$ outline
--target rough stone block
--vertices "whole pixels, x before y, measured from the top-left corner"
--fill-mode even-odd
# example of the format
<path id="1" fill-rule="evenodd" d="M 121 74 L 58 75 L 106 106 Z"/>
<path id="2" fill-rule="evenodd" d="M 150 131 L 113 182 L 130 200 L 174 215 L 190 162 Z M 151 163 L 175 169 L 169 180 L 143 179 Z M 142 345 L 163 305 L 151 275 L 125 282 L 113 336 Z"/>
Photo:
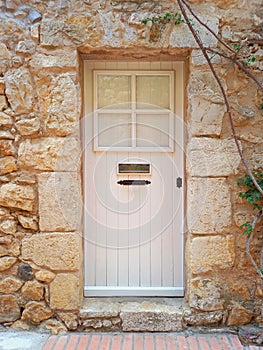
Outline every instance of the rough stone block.
<path id="1" fill-rule="evenodd" d="M 7 277 L 0 281 L 0 293 L 9 294 L 11 294 L 17 292 L 21 287 L 23 283 L 18 279 L 11 276 L 9 277 Z"/>
<path id="2" fill-rule="evenodd" d="M 34 98 L 34 91 L 29 70 L 25 68 L 20 68 L 16 70 L 11 70 L 6 73 L 4 77 L 6 86 L 6 90 L 5 92 L 9 102 L 12 108 L 15 112 L 20 114 L 29 112 L 32 110 Z"/>
<path id="3" fill-rule="evenodd" d="M 30 62 L 31 67 L 38 69 L 45 68 L 76 68 L 78 63 L 77 62 L 77 50 L 73 50 L 66 49 L 62 50 L 57 50 L 55 54 L 51 54 L 47 52 L 46 54 L 40 53 L 36 53 L 32 58 Z"/>
<path id="4" fill-rule="evenodd" d="M 197 237 L 192 240 L 190 247 L 190 269 L 193 274 L 197 274 L 204 273 L 211 271 L 217 268 L 224 269 L 230 268 L 234 265 L 235 249 L 235 244 L 234 238 L 231 234 L 227 236 Z"/>
<path id="5" fill-rule="evenodd" d="M 5 83 L 3 78 L 0 78 L 0 94 L 5 94 Z"/>
<path id="6" fill-rule="evenodd" d="M 21 290 L 21 295 L 32 300 L 39 301 L 43 299 L 44 293 L 44 288 L 42 284 L 36 281 L 27 281 L 23 286 Z"/>
<path id="7" fill-rule="evenodd" d="M 243 325 L 251 322 L 252 316 L 253 318 L 253 313 L 252 311 L 247 309 L 240 305 L 234 305 L 231 311 L 230 312 L 227 322 L 227 325 L 230 326 L 234 326 Z"/>
<path id="8" fill-rule="evenodd" d="M 0 175 L 4 175 L 13 172 L 17 170 L 16 159 L 14 157 L 10 156 L 5 156 L 7 157 L 0 158 Z"/>
<path id="9" fill-rule="evenodd" d="M 16 123 L 16 127 L 19 133 L 24 136 L 32 135 L 36 135 L 39 134 L 40 130 L 40 122 L 39 118 L 35 117 L 36 118 L 28 119 L 23 119 L 19 121 Z"/>
<path id="10" fill-rule="evenodd" d="M 35 278 L 39 281 L 46 283 L 50 283 L 55 277 L 55 274 L 53 272 L 46 270 L 40 270 L 35 273 Z"/>
<path id="11" fill-rule="evenodd" d="M 16 298 L 15 296 L 9 295 L 0 295 L 0 323 L 8 322 L 12 322 L 20 318 L 20 309 L 17 303 Z"/>
<path id="12" fill-rule="evenodd" d="M 7 114 L 3 112 L 0 112 L 0 125 L 1 127 L 5 127 L 7 128 L 12 126 L 13 122 L 11 117 Z"/>
<path id="13" fill-rule="evenodd" d="M 0 140 L 0 157 L 7 156 L 12 156 L 16 155 L 16 148 L 14 146 L 12 141 L 8 140 Z"/>
<path id="14" fill-rule="evenodd" d="M 198 48 L 198 45 L 195 40 L 192 34 L 186 25 L 183 24 L 175 26 L 170 36 L 169 43 L 171 47 L 181 47 L 179 48 L 185 47 Z M 193 19 L 195 26 L 195 30 L 198 31 L 198 34 L 202 42 L 205 47 L 215 47 L 217 44 L 217 39 L 202 26 Z M 219 22 L 218 18 L 214 15 L 215 16 L 202 15 L 204 14 L 200 15 L 200 19 L 205 23 L 218 35 L 218 30 Z"/>
<path id="15" fill-rule="evenodd" d="M 17 229 L 17 225 L 16 220 L 12 219 L 5 219 L 7 220 L 3 220 L 0 224 L 0 232 L 6 234 L 11 235 L 9 234 L 13 235 L 15 234 Z"/>
<path id="16" fill-rule="evenodd" d="M 38 175 L 39 189 L 39 213 L 40 221 L 39 223 L 41 231 L 46 231 L 50 232 L 55 231 L 77 231 L 81 228 L 82 199 L 79 176 L 75 173 L 46 173 Z"/>
<path id="17" fill-rule="evenodd" d="M 77 171 L 80 165 L 80 148 L 79 141 L 75 138 L 54 138 L 49 137 L 37 139 L 26 140 L 20 144 L 18 155 L 18 161 L 21 168 L 38 170 L 45 171 Z"/>
<path id="18" fill-rule="evenodd" d="M 192 280 L 191 280 L 189 288 L 189 306 L 194 309 L 208 312 L 210 311 L 223 310 L 223 302 L 221 298 L 219 287 L 211 280 L 207 278 L 201 279 L 203 278 L 197 278 Z M 188 320 L 191 321 L 191 318 Z"/>
<path id="19" fill-rule="evenodd" d="M 192 176 L 197 176 L 201 177 L 214 176 L 220 177 L 221 176 L 228 176 L 233 174 L 237 174 L 238 167 L 240 163 L 240 157 L 237 150 L 234 140 L 230 139 L 224 139 L 224 140 L 208 138 L 204 137 L 200 138 L 192 138 L 189 143 L 188 147 L 187 158 L 187 169 L 188 173 Z"/>
<path id="20" fill-rule="evenodd" d="M 230 191 L 225 179 L 221 178 L 193 178 L 188 181 L 188 213 L 187 217 L 188 221 L 188 227 L 191 233 L 199 234 L 216 233 L 226 232 L 226 228 L 231 225 L 231 208 Z"/>
<path id="21" fill-rule="evenodd" d="M 22 315 L 21 319 L 24 320 L 30 320 L 36 323 L 39 323 L 44 320 L 49 319 L 52 315 L 53 313 L 51 309 L 44 304 L 46 303 L 42 302 L 41 302 L 34 301 L 27 303 Z"/>
<path id="22" fill-rule="evenodd" d="M 5 207 L 16 208 L 28 211 L 32 211 L 35 199 L 35 193 L 33 188 L 29 186 L 25 186 L 9 183 L 1 186 L 0 191 L 0 205 L 1 205 Z"/>
<path id="23" fill-rule="evenodd" d="M 184 311 L 184 321 L 187 325 L 196 326 L 206 326 L 215 325 L 219 323 L 223 318 L 223 311 L 206 312 L 198 313 L 194 313 L 190 311 L 188 312 Z"/>
<path id="24" fill-rule="evenodd" d="M 30 217 L 22 215 L 18 215 L 18 220 L 21 226 L 27 229 L 34 230 L 32 231 L 37 231 L 38 229 L 38 225 L 37 218 L 36 216 L 32 217 Z"/>
<path id="25" fill-rule="evenodd" d="M 51 134 L 55 134 L 59 136 L 65 136 L 71 134 L 78 133 L 79 126 L 78 122 L 80 114 L 80 105 L 79 96 L 78 92 L 77 87 L 69 73 L 65 73 L 53 78 L 51 84 L 50 92 L 48 100 L 47 112 L 46 117 L 43 117 L 45 128 L 46 133 Z M 47 102 L 46 98 L 45 103 Z"/>
<path id="26" fill-rule="evenodd" d="M 74 310 L 80 308 L 81 296 L 81 290 L 80 282 L 79 278 L 74 275 L 70 274 L 58 274 L 55 279 L 51 282 L 50 287 L 50 304 L 51 308 L 63 310 Z"/>
<path id="27" fill-rule="evenodd" d="M 17 259 L 16 257 L 6 256 L 0 258 L 0 271 L 4 271 L 9 269 L 11 267 L 16 263 Z"/>
<path id="28" fill-rule="evenodd" d="M 172 307 L 169 305 L 159 305 L 151 303 L 146 302 L 140 303 L 135 302 L 131 302 L 126 304 L 128 305 L 122 307 L 120 315 L 122 322 L 122 327 L 123 331 L 145 331 L 154 332 L 159 331 L 163 332 L 172 331 L 182 331 L 182 310 L 177 308 Z"/>
<path id="29" fill-rule="evenodd" d="M 0 95 L 0 111 L 3 111 L 7 109 L 7 104 L 6 97 L 4 95 Z"/>
<path id="30" fill-rule="evenodd" d="M 81 239 L 80 234 L 74 233 L 61 233 L 40 234 L 36 234 L 29 238 L 24 238 L 22 242 L 22 259 L 27 260 L 33 261 L 36 265 L 41 266 L 45 268 L 49 268 L 53 270 L 61 270 L 72 271 L 80 269 Z"/>

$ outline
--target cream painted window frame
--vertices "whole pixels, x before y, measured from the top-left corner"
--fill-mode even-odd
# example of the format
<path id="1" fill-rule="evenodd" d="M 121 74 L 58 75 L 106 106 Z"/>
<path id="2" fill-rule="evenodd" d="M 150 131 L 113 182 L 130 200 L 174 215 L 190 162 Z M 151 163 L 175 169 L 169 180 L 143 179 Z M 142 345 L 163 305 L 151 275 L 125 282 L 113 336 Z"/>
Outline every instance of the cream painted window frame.
<path id="1" fill-rule="evenodd" d="M 132 152 L 174 152 L 174 116 L 175 110 L 174 101 L 175 97 L 174 86 L 174 70 L 157 70 L 132 71 L 114 70 L 93 70 L 93 85 L 94 91 L 93 95 L 94 101 L 94 140 L 93 147 L 94 151 L 106 151 L 121 152 L 125 151 Z M 100 75 L 126 75 L 131 77 L 131 108 L 123 109 L 104 108 L 98 109 L 98 90 L 97 77 Z M 161 108 L 157 109 L 140 109 L 136 108 L 136 76 L 169 76 L 170 80 L 169 92 L 170 94 L 170 104 L 169 109 Z M 111 146 L 99 146 L 98 139 L 99 128 L 98 127 L 98 113 L 102 114 L 113 113 L 120 114 L 122 113 L 131 114 L 132 118 L 131 127 L 132 125 L 132 134 L 131 136 L 132 146 L 113 147 Z M 169 146 L 144 147 L 136 146 L 136 114 L 160 114 L 161 112 L 169 114 L 169 132 L 168 136 L 169 140 Z"/>

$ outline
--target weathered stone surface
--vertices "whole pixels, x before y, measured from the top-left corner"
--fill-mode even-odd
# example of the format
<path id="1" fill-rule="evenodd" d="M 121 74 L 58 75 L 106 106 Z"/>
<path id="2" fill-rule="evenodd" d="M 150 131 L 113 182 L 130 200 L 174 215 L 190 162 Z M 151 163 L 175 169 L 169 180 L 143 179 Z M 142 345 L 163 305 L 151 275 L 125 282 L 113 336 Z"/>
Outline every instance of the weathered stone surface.
<path id="1" fill-rule="evenodd" d="M 7 322 L 11 322 L 17 320 L 19 317 L 20 319 L 20 309 L 17 304 L 16 297 L 11 295 L 0 295 L 0 323 Z"/>
<path id="2" fill-rule="evenodd" d="M 240 157 L 238 153 L 235 145 L 234 140 L 227 139 L 223 140 L 203 137 L 201 138 L 192 138 L 189 143 L 188 148 L 187 167 L 188 173 L 192 176 L 199 176 L 203 177 L 208 176 L 228 176 L 237 173 L 237 170 L 240 163 Z"/>
<path id="3" fill-rule="evenodd" d="M 198 313 L 194 313 L 189 310 L 188 310 L 184 312 L 184 321 L 186 325 L 197 326 L 206 326 L 215 325 L 219 323 L 223 318 L 223 312 L 221 311 L 208 312 Z"/>
<path id="4" fill-rule="evenodd" d="M 209 271 L 213 271 L 217 268 L 224 269 L 232 267 L 234 263 L 235 252 L 234 245 L 234 238 L 231 234 L 227 236 L 197 237 L 192 240 L 190 247 L 190 266 L 192 273 L 197 274 L 204 273 Z"/>
<path id="5" fill-rule="evenodd" d="M 244 325 L 245 324 L 250 323 L 251 320 L 253 316 L 253 312 L 252 311 L 247 309 L 240 305 L 234 305 L 229 314 L 228 320 L 227 321 L 227 325 L 230 326 Z"/>
<path id="6" fill-rule="evenodd" d="M 22 315 L 22 320 L 30 320 L 36 323 L 40 323 L 41 321 L 49 319 L 52 315 L 53 313 L 51 309 L 44 304 L 46 303 L 42 302 L 33 301 L 28 303 L 27 303 Z"/>
<path id="7" fill-rule="evenodd" d="M 22 54 L 26 56 L 27 56 L 34 53 L 36 49 L 36 45 L 34 41 L 28 40 L 24 40 L 19 42 L 18 43 L 15 50 L 17 54 L 18 53 Z"/>
<path id="8" fill-rule="evenodd" d="M 0 130 L 0 140 L 14 140 L 15 138 L 15 137 L 10 131 L 6 130 Z"/>
<path id="9" fill-rule="evenodd" d="M 14 157 L 10 156 L 5 156 L 7 157 L 0 158 L 0 175 L 8 174 L 9 173 L 13 172 L 17 170 L 16 159 Z"/>
<path id="10" fill-rule="evenodd" d="M 46 54 L 40 53 L 36 53 L 32 58 L 30 62 L 31 67 L 38 69 L 45 68 L 76 68 L 77 66 L 77 50 L 73 50 L 66 49 L 62 50 L 57 50 L 53 55 L 47 52 Z"/>
<path id="11" fill-rule="evenodd" d="M 217 233 L 226 232 L 226 228 L 231 225 L 231 208 L 230 191 L 225 179 L 221 178 L 191 178 L 188 182 L 188 201 L 189 205 L 187 218 L 188 220 L 188 227 L 191 232 L 197 234 Z"/>
<path id="12" fill-rule="evenodd" d="M 11 127 L 13 123 L 12 118 L 7 114 L 3 112 L 0 112 L 0 127 Z"/>
<path id="13" fill-rule="evenodd" d="M 20 174 L 17 178 L 16 176 L 16 183 L 25 185 L 26 184 L 32 185 L 36 183 L 36 176 L 30 172 L 20 172 Z"/>
<path id="14" fill-rule="evenodd" d="M 51 84 L 50 103 L 47 112 L 47 116 L 44 122 L 46 131 L 48 134 L 52 133 L 61 136 L 65 136 L 73 133 L 77 133 L 79 128 L 78 121 L 80 113 L 80 108 L 79 98 L 78 94 L 77 87 L 73 81 L 69 73 L 65 73 L 53 78 Z"/>
<path id="15" fill-rule="evenodd" d="M 36 23 L 32 25 L 30 31 L 31 38 L 37 43 L 39 43 L 40 35 L 40 24 L 38 23 Z"/>
<path id="16" fill-rule="evenodd" d="M 220 291 L 213 281 L 207 278 L 202 279 L 200 278 L 196 278 L 191 281 L 189 289 L 189 306 L 192 308 L 203 311 L 214 311 L 223 309 L 223 302 L 221 299 Z"/>
<path id="17" fill-rule="evenodd" d="M 122 322 L 122 327 L 123 331 L 160 331 L 164 332 L 171 331 L 182 331 L 182 309 L 174 308 L 168 305 L 159 305 L 151 303 L 145 302 L 140 304 L 135 302 L 131 302 L 124 306 L 123 305 L 120 315 Z"/>
<path id="18" fill-rule="evenodd" d="M 21 168 L 41 170 L 44 171 L 77 171 L 80 165 L 80 148 L 79 141 L 75 138 L 54 138 L 49 137 L 45 138 L 42 138 L 30 140 L 26 140 L 20 144 L 18 154 L 19 164 Z"/>
<path id="19" fill-rule="evenodd" d="M 30 73 L 26 68 L 22 68 L 15 70 L 11 70 L 6 73 L 4 77 L 6 86 L 6 90 L 5 92 L 7 96 L 9 102 L 13 110 L 17 113 L 27 113 L 31 111 L 33 106 L 34 91 L 33 88 Z"/>
<path id="20" fill-rule="evenodd" d="M 12 56 L 10 52 L 7 48 L 7 47 L 4 43 L 0 43 L 0 73 L 2 73 L 6 72 L 9 67 L 10 67 L 10 63 Z"/>
<path id="21" fill-rule="evenodd" d="M 65 326 L 61 321 L 54 319 L 49 319 L 41 324 L 41 327 L 50 331 L 52 335 L 62 334 L 67 332 L 67 328 Z"/>
<path id="22" fill-rule="evenodd" d="M 52 272 L 47 270 L 39 270 L 41 271 L 37 271 L 35 275 L 35 278 L 40 281 L 45 283 L 49 283 L 54 279 L 56 275 Z"/>
<path id="23" fill-rule="evenodd" d="M 81 224 L 81 216 L 82 210 L 81 195 L 80 180 L 78 174 L 72 173 L 53 173 L 51 174 L 45 173 L 38 176 L 39 190 L 39 209 L 40 221 L 39 223 L 41 231 L 46 231 L 50 232 L 55 231 L 79 231 Z"/>
<path id="24" fill-rule="evenodd" d="M 25 260 L 30 260 L 39 266 L 50 268 L 53 270 L 66 270 L 71 271 L 79 269 L 81 261 L 80 262 L 81 246 L 81 238 L 79 234 L 73 233 L 59 233 L 36 234 L 29 238 L 24 238 L 22 242 L 22 258 Z"/>
<path id="25" fill-rule="evenodd" d="M 0 155 L 1 157 L 6 156 L 12 156 L 16 155 L 16 149 L 11 140 L 1 140 L 0 138 Z"/>
<path id="26" fill-rule="evenodd" d="M 84 300 L 84 304 L 80 312 L 80 318 L 81 320 L 85 320 L 91 318 L 111 318 L 116 317 L 119 315 L 120 309 L 120 305 L 116 299 L 116 301 L 111 299 L 105 299 L 97 300 L 93 298 L 87 298 Z"/>
<path id="27" fill-rule="evenodd" d="M 16 127 L 19 133 L 24 136 L 35 135 L 39 134 L 40 130 L 40 122 L 39 118 L 35 117 L 36 118 L 28 119 L 23 119 L 19 121 L 16 123 Z"/>
<path id="28" fill-rule="evenodd" d="M 60 318 L 64 323 L 66 326 L 68 330 L 76 330 L 78 326 L 78 316 L 76 314 L 70 313 L 60 313 L 58 314 Z"/>
<path id="29" fill-rule="evenodd" d="M 38 229 L 38 221 L 36 216 L 32 217 L 25 216 L 23 215 L 18 215 L 18 220 L 21 226 L 27 229 L 34 230 L 32 231 L 37 231 Z"/>
<path id="30" fill-rule="evenodd" d="M 51 308 L 57 309 L 68 310 L 76 310 L 80 307 L 81 297 L 82 292 L 80 286 L 80 282 L 79 278 L 72 274 L 62 273 L 64 274 L 58 274 L 55 279 L 51 282 L 50 287 L 50 304 Z"/>
<path id="31" fill-rule="evenodd" d="M 5 94 L 5 83 L 3 78 L 0 78 L 0 94 Z"/>
<path id="32" fill-rule="evenodd" d="M 17 227 L 17 223 L 16 222 L 14 219 L 6 219 L 0 223 L 0 232 L 7 234 L 9 234 L 14 235 L 16 231 Z"/>
<path id="33" fill-rule="evenodd" d="M 25 330 L 29 330 L 33 327 L 26 322 L 27 321 L 18 320 L 14 322 L 11 326 L 11 328 Z"/>
<path id="34" fill-rule="evenodd" d="M 0 271 L 4 271 L 9 269 L 11 267 L 16 263 L 17 259 L 16 257 L 6 256 L 0 258 Z"/>
<path id="35" fill-rule="evenodd" d="M 4 95 L 0 95 L 0 111 L 3 111 L 7 109 L 7 104 L 6 97 Z"/>
<path id="36" fill-rule="evenodd" d="M 42 284 L 36 281 L 27 281 L 23 286 L 21 290 L 21 295 L 32 300 L 39 301 L 43 299 L 44 292 L 44 288 Z"/>
<path id="37" fill-rule="evenodd" d="M 173 30 L 170 36 L 169 43 L 171 47 L 176 47 L 180 48 L 185 47 L 198 48 L 198 45 L 195 40 L 192 34 L 189 30 L 186 25 L 182 24 L 180 25 L 176 25 Z M 198 34 L 201 39 L 204 46 L 209 47 L 215 47 L 217 44 L 217 39 L 210 33 L 206 30 L 197 22 L 193 19 L 195 24 L 195 28 L 198 32 Z M 219 23 L 218 19 L 215 15 L 213 16 L 201 15 L 200 18 L 203 22 L 207 24 L 209 28 L 213 30 L 216 33 L 218 33 L 218 27 Z"/>
<path id="38" fill-rule="evenodd" d="M 0 281 L 0 293 L 9 294 L 11 294 L 17 292 L 21 287 L 23 283 L 23 282 L 18 279 L 11 276 L 9 277 L 7 277 Z"/>
<path id="39" fill-rule="evenodd" d="M 0 205 L 7 207 L 21 209 L 27 211 L 32 211 L 35 199 L 35 193 L 33 188 L 29 186 L 16 185 L 16 184 L 9 183 L 1 186 L 0 191 Z"/>

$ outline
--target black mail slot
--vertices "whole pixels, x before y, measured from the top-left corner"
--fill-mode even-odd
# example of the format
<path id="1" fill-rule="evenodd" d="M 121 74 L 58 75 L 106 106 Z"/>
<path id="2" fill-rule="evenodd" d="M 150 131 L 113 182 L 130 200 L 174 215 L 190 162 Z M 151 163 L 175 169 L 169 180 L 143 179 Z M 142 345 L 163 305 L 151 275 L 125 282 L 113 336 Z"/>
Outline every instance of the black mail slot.
<path id="1" fill-rule="evenodd" d="M 141 173 L 146 174 L 150 174 L 150 164 L 144 163 L 119 163 L 118 166 L 118 172 L 119 174 L 132 173 L 137 173 L 135 174 Z"/>
<path id="2" fill-rule="evenodd" d="M 117 184 L 124 185 L 124 186 L 137 185 L 147 185 L 151 184 L 151 181 L 147 180 L 121 180 L 117 182 Z"/>

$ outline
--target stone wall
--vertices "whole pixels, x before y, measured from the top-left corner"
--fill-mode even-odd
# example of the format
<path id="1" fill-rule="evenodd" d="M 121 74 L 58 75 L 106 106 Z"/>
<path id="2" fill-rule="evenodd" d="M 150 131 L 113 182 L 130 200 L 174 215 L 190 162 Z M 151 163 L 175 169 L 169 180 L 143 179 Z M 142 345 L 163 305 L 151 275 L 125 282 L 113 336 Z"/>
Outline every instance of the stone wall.
<path id="1" fill-rule="evenodd" d="M 68 0 L 43 1 L 35 0 L 0 0 L 0 220 L 0 272 L 0 323 L 24 328 L 39 324 L 48 329 L 72 330 L 77 328 L 83 293 L 81 151 L 80 122 L 81 110 L 81 62 L 83 58 L 137 60 L 182 57 L 188 66 L 186 116 L 187 141 L 186 145 L 187 205 L 186 210 L 188 229 L 186 235 L 186 298 L 189 305 L 185 319 L 186 325 L 241 324 L 254 320 L 262 322 L 262 288 L 244 252 L 245 240 L 239 226 L 248 215 L 247 206 L 237 195 L 236 178 L 244 172 L 234 143 L 220 91 L 185 24 L 173 27 L 168 25 L 148 27 L 141 24 L 142 18 L 179 10 L 172 1 Z M 234 122 L 246 156 L 254 170 L 262 168 L 263 134 L 262 113 L 257 106 L 263 101 L 254 84 L 230 63 L 214 57 L 216 68 L 229 94 L 233 108 Z M 230 44 L 246 39 L 262 39 L 262 17 L 258 0 L 192 0 L 193 8 L 211 28 Z M 253 44 L 254 55 L 259 59 L 253 63 L 254 74 L 262 79 L 262 47 Z M 197 25 L 199 34 L 206 46 L 216 48 L 218 44 L 216 38 Z"/>

